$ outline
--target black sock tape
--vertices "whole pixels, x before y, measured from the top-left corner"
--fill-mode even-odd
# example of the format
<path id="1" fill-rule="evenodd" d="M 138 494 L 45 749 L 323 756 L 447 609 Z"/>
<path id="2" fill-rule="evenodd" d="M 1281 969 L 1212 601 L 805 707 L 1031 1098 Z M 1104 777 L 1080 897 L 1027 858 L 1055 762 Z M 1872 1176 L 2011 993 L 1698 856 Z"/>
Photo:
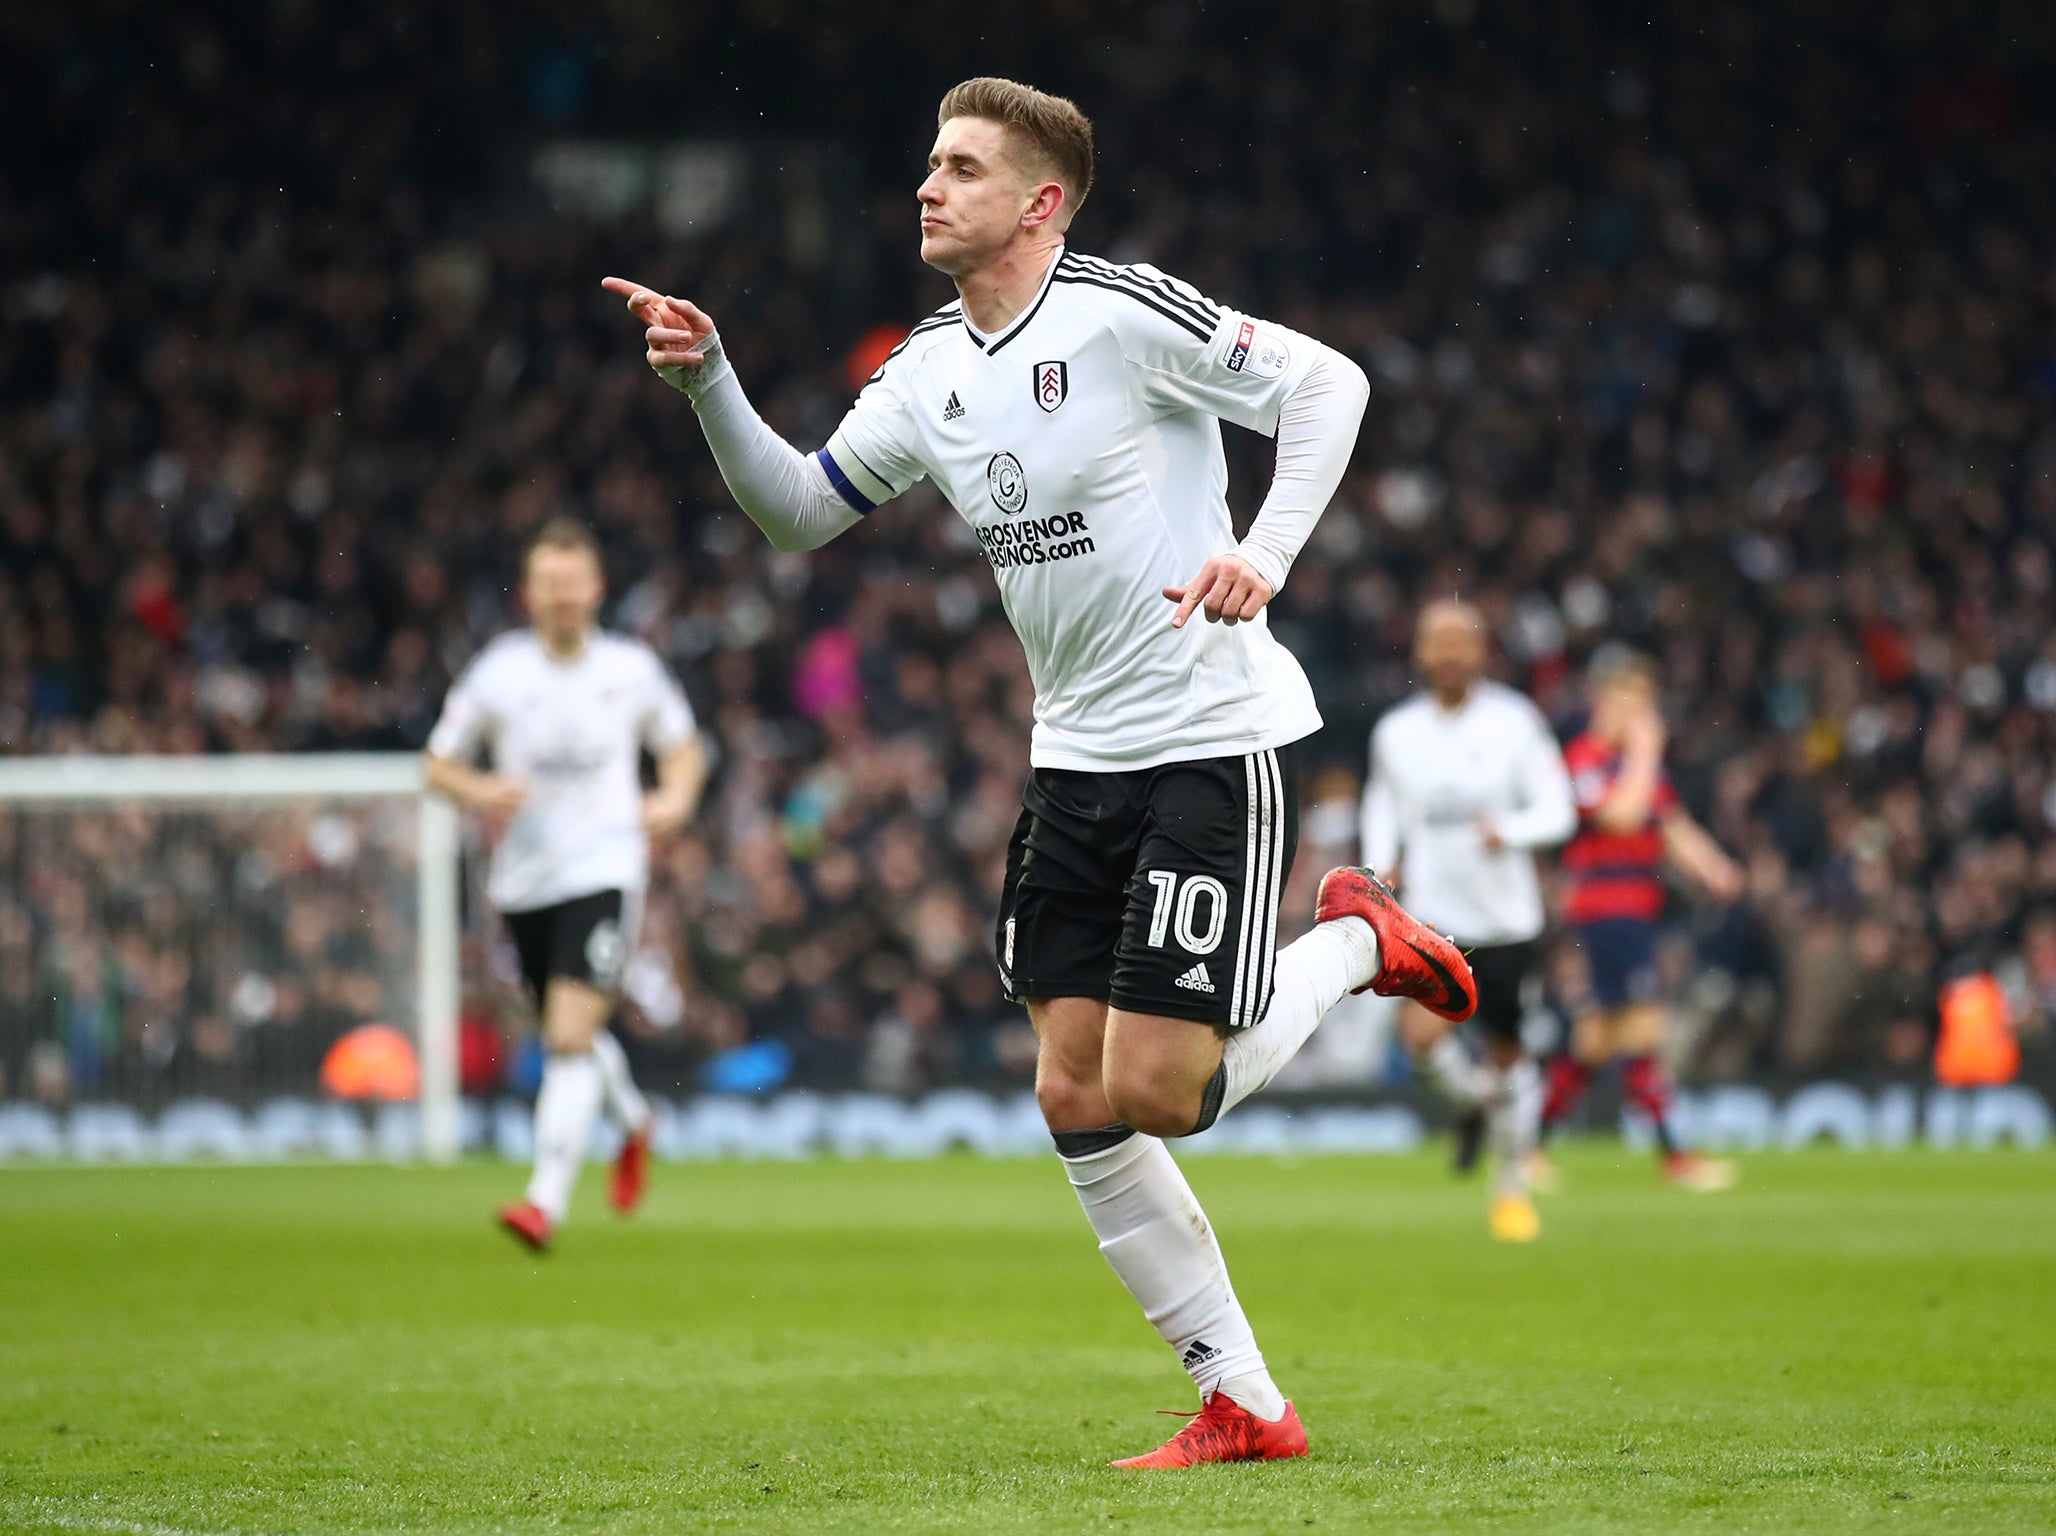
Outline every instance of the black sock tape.
<path id="1" fill-rule="evenodd" d="M 1221 1112 L 1226 1090 L 1226 1079 L 1225 1062 L 1223 1062 L 1209 1080 L 1203 1093 L 1199 1117 L 1192 1134 L 1200 1134 L 1213 1126 Z"/>
<path id="2" fill-rule="evenodd" d="M 1051 1132 L 1052 1138 L 1060 1155 L 1067 1158 L 1083 1157 L 1107 1151 L 1135 1135 L 1135 1129 L 1125 1124 L 1117 1122 L 1106 1126 L 1088 1129 Z"/>

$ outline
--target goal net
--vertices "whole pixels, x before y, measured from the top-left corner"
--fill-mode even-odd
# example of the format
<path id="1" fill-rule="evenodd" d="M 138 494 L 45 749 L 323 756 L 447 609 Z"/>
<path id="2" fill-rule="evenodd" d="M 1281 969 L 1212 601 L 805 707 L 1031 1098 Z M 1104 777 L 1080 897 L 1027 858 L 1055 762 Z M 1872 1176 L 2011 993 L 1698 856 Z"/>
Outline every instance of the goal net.
<path id="1" fill-rule="evenodd" d="M 424 790 L 419 757 L 408 753 L 166 758 L 82 756 L 0 760 L 0 1159 L 26 1154 L 108 1158 L 363 1156 L 453 1158 L 458 1150 L 459 842 L 455 808 Z"/>

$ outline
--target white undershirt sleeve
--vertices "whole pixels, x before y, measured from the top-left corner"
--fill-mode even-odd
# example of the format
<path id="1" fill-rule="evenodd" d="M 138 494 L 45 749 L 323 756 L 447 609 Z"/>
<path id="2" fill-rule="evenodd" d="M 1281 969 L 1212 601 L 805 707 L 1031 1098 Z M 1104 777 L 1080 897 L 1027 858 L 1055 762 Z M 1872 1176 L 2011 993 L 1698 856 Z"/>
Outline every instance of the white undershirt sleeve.
<path id="1" fill-rule="evenodd" d="M 1275 471 L 1268 495 L 1236 552 L 1258 570 L 1275 592 L 1283 588 L 1290 568 L 1339 485 L 1354 450 L 1358 429 L 1370 396 L 1369 379 L 1358 365 L 1334 349 L 1322 346 L 1310 366 L 1280 407 Z"/>
<path id="2" fill-rule="evenodd" d="M 1566 841 L 1577 828 L 1577 812 L 1573 791 L 1560 749 L 1544 721 L 1536 715 L 1523 745 L 1521 779 L 1527 797 L 1519 809 L 1499 819 L 1494 829 L 1506 846 L 1527 849 L 1555 846 Z"/>
<path id="3" fill-rule="evenodd" d="M 705 362 L 693 368 L 658 368 L 659 375 L 690 398 L 714 458 L 736 502 L 780 552 L 815 550 L 860 521 L 862 516 L 837 493 L 817 459 L 794 448 L 769 427 L 751 405 L 716 338 L 708 338 Z"/>

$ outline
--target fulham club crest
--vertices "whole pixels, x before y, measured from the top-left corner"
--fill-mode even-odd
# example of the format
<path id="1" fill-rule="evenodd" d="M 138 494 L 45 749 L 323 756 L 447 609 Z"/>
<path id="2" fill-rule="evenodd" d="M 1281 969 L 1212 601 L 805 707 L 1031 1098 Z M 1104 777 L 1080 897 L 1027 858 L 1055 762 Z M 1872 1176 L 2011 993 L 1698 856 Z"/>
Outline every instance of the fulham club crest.
<path id="1" fill-rule="evenodd" d="M 1033 385 L 1036 402 L 1045 412 L 1054 412 L 1063 404 L 1068 395 L 1068 364 L 1063 361 L 1046 361 L 1034 364 Z"/>

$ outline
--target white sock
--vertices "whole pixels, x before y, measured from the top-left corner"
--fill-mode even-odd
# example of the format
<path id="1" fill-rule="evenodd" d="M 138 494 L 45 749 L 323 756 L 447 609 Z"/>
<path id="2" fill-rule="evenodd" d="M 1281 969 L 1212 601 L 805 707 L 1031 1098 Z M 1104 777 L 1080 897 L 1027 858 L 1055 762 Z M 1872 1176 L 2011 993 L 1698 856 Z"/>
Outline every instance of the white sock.
<path id="1" fill-rule="evenodd" d="M 1065 1169 L 1111 1267 L 1188 1371 L 1204 1399 L 1234 1381 L 1229 1397 L 1260 1418 L 1275 1420 L 1284 1413 L 1284 1400 L 1271 1380 L 1233 1287 L 1211 1227 L 1177 1164 L 1159 1139 L 1138 1133 L 1104 1151 L 1063 1159 Z"/>
<path id="2" fill-rule="evenodd" d="M 599 1066 L 603 1085 L 605 1107 L 624 1129 L 632 1133 L 646 1129 L 651 1119 L 650 1106 L 633 1081 L 625 1051 L 611 1031 L 602 1029 L 594 1036 L 592 1053 Z"/>
<path id="3" fill-rule="evenodd" d="M 546 1061 L 535 1113 L 536 1160 L 526 1199 L 547 1214 L 553 1226 L 563 1221 L 601 1102 L 603 1087 L 601 1069 L 590 1052 L 577 1054 L 551 1054 Z"/>
<path id="4" fill-rule="evenodd" d="M 1494 1186 L 1496 1195 L 1527 1196 L 1530 1159 L 1538 1145 L 1544 1089 L 1541 1071 L 1533 1058 L 1524 1055 L 1510 1067 L 1503 1070 L 1488 1110 L 1488 1129 L 1495 1161 Z"/>
<path id="5" fill-rule="evenodd" d="M 1224 1088 L 1215 1119 L 1267 1084 L 1300 1049 L 1330 1009 L 1353 989 L 1368 982 L 1379 970 L 1377 937 L 1364 919 L 1350 915 L 1323 923 L 1277 953 L 1273 994 L 1262 1018 L 1256 1024 L 1229 1037 L 1223 1051 Z"/>
<path id="6" fill-rule="evenodd" d="M 1478 1061 L 1454 1029 L 1444 1033 L 1417 1062 L 1423 1081 L 1446 1102 L 1463 1109 L 1472 1109 L 1486 1102 L 1492 1090 L 1493 1076 L 1489 1068 Z"/>

